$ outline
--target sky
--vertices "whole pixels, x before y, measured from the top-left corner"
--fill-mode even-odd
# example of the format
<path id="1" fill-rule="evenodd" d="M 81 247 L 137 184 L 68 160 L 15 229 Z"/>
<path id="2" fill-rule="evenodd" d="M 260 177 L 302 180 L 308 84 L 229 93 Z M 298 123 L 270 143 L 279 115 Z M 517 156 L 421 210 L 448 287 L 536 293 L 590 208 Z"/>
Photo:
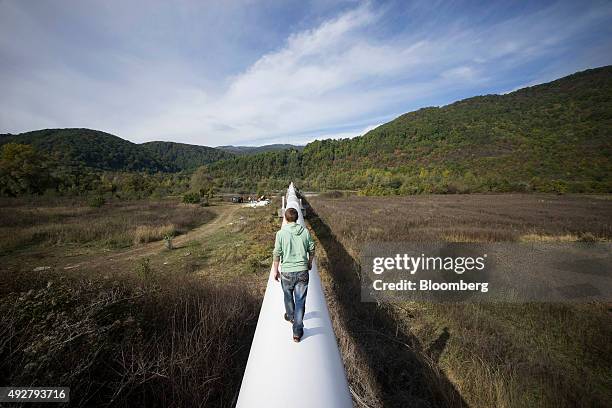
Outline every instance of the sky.
<path id="1" fill-rule="evenodd" d="M 83 127 L 105 131 L 137 143 L 160 140 L 212 146 L 282 143 L 303 144 L 316 139 L 355 137 L 401 114 L 428 106 L 442 106 L 470 96 L 507 92 L 555 79 L 581 70 L 612 64 L 612 1 L 416 1 L 290 0 L 286 1 L 226 0 L 161 1 L 155 0 L 0 0 L 0 133 L 16 133 L 45 128 Z"/>

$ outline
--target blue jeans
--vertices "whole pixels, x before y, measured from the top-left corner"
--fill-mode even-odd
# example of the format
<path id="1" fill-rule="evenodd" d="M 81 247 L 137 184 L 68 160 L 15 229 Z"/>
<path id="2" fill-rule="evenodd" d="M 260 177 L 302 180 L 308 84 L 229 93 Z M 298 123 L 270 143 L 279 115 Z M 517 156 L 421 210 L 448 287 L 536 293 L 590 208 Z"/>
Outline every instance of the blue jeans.
<path id="1" fill-rule="evenodd" d="M 281 273 L 281 284 L 284 295 L 284 301 L 286 313 L 289 319 L 293 321 L 293 335 L 296 336 L 302 337 L 303 333 L 303 319 L 305 311 L 305 304 L 309 280 L 309 270 L 304 270 L 306 271 Z"/>

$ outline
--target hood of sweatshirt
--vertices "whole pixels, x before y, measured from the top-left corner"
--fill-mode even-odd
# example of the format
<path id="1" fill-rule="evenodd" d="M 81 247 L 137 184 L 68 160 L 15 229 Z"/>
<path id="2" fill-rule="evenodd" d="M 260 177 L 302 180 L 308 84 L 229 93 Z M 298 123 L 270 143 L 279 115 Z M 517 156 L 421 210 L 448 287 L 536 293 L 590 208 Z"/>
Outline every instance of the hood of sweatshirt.
<path id="1" fill-rule="evenodd" d="M 292 234 L 295 235 L 300 235 L 304 231 L 304 227 L 302 225 L 295 223 L 287 223 L 281 228 L 288 231 Z"/>

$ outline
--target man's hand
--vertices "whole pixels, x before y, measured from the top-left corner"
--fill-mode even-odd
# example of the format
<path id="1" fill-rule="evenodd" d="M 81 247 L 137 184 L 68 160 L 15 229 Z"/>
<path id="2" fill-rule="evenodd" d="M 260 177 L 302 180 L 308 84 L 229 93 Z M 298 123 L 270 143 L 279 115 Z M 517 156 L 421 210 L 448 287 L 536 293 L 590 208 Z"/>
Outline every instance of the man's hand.
<path id="1" fill-rule="evenodd" d="M 279 266 L 280 260 L 279 258 L 275 257 L 273 261 L 272 270 L 273 275 L 275 280 L 278 282 L 280 278 Z"/>

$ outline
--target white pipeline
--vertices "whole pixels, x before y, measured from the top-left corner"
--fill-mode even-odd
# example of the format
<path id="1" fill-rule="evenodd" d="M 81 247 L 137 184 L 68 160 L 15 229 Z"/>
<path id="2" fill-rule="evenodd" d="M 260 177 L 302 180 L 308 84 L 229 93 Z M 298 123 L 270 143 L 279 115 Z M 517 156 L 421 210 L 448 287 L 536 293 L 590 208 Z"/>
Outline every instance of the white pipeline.
<path id="1" fill-rule="evenodd" d="M 300 343 L 293 342 L 291 324 L 285 321 L 283 317 L 284 312 L 283 293 L 279 282 L 275 281 L 271 272 L 269 277 L 254 337 L 236 406 L 240 408 L 254 407 L 279 408 L 307 408 L 352 408 L 352 403 L 344 369 L 332 327 L 315 259 L 310 274 L 304 321 L 304 335 Z M 299 216 L 297 223 L 304 224 L 300 203 L 292 182 L 287 190 L 286 207 L 296 208 Z"/>

